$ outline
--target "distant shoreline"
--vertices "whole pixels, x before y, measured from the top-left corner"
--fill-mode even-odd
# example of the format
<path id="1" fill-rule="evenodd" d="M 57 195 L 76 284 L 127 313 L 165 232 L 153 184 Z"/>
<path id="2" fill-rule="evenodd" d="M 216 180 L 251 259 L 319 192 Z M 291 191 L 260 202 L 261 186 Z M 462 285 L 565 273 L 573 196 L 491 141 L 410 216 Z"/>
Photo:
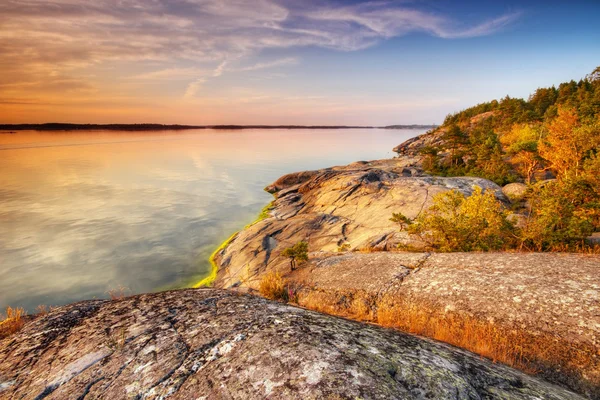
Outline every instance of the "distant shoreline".
<path id="1" fill-rule="evenodd" d="M 13 133 L 16 131 L 31 130 L 42 131 L 67 131 L 90 130 L 110 130 L 133 131 L 153 131 L 176 130 L 209 129 L 233 130 L 250 129 L 429 129 L 437 127 L 437 125 L 420 125 L 416 124 L 404 125 L 392 125 L 379 127 L 375 126 L 311 125 L 181 125 L 177 124 L 173 125 L 153 124 L 81 124 L 59 123 L 46 123 L 42 124 L 0 124 L 0 133 Z"/>

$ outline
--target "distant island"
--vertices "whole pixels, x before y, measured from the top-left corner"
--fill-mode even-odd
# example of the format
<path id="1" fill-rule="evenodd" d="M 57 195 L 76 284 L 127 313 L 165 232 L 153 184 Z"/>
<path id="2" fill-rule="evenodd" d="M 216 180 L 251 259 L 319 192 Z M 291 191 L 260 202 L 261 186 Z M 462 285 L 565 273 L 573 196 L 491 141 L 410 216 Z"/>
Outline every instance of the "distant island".
<path id="1" fill-rule="evenodd" d="M 371 126 L 353 126 L 337 125 L 333 126 L 323 125 L 221 125 L 184 125 L 176 124 L 172 125 L 156 124 L 83 124 L 61 123 L 44 123 L 42 124 L 0 124 L 0 131 L 19 131 L 26 130 L 49 131 L 66 131 L 89 130 L 108 130 L 131 131 L 150 131 L 173 130 L 208 129 L 221 129 L 225 130 L 236 129 L 429 129 L 436 128 L 438 125 L 393 125 L 381 127 Z"/>

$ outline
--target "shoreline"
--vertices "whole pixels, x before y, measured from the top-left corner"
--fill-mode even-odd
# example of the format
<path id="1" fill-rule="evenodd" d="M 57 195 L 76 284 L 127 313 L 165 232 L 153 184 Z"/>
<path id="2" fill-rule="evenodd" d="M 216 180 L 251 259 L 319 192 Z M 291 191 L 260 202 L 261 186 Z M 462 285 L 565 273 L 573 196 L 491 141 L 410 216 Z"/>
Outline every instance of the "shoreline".
<path id="1" fill-rule="evenodd" d="M 210 287 L 213 283 L 216 280 L 219 268 L 215 259 L 218 254 L 222 251 L 234 240 L 241 230 L 235 232 L 215 249 L 211 254 L 208 259 L 211 266 L 211 269 L 209 274 L 191 287 L 193 288 Z M 242 228 L 242 230 L 246 229 L 259 222 L 269 217 L 268 213 L 274 206 L 274 200 L 264 206 L 256 219 Z"/>
<path id="2" fill-rule="evenodd" d="M 226 248 L 235 238 L 239 232 L 238 230 L 227 239 L 218 246 L 211 254 L 208 259 L 211 266 L 211 270 L 208 276 L 202 279 L 191 287 L 195 289 L 205 287 L 209 287 L 213 284 L 217 277 L 218 270 L 218 266 L 215 260 L 215 258 L 219 252 Z"/>
<path id="3" fill-rule="evenodd" d="M 24 131 L 28 130 L 39 131 L 90 131 L 101 130 L 124 131 L 157 131 L 180 130 L 196 130 L 200 129 L 227 130 L 264 129 L 287 129 L 291 130 L 296 129 L 431 129 L 437 127 L 437 125 L 423 125 L 417 124 L 378 126 L 314 125 L 233 125 L 229 124 L 221 125 L 191 125 L 169 124 L 82 124 L 60 123 L 45 123 L 41 124 L 0 124 L 0 131 L 7 131 L 6 133 L 15 134 L 15 131 Z"/>

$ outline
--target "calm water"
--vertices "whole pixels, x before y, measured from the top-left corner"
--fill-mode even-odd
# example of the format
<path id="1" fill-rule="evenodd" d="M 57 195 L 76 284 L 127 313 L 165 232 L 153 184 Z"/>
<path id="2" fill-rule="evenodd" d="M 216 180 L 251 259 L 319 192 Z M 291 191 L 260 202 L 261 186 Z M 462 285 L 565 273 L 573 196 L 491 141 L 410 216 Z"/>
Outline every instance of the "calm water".
<path id="1" fill-rule="evenodd" d="M 23 306 L 32 312 L 38 304 L 57 305 L 84 299 L 107 297 L 106 291 L 121 286 L 129 288 L 131 294 L 191 285 L 207 274 L 210 268 L 207 259 L 214 248 L 231 234 L 253 220 L 272 197 L 261 189 L 284 173 L 346 164 L 355 161 L 391 157 L 394 146 L 423 131 L 409 130 L 261 130 L 226 131 L 199 130 L 180 132 L 97 132 L 55 133 L 25 132 L 12 135 L 0 133 L 0 307 Z"/>

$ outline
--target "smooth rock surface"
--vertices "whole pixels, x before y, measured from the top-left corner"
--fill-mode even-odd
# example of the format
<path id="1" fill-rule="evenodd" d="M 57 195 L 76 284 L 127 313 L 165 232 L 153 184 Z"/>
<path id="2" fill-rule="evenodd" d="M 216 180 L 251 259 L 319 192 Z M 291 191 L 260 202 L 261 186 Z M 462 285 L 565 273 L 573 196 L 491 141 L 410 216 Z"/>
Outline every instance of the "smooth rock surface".
<path id="1" fill-rule="evenodd" d="M 324 315 L 255 297 L 210 289 L 200 289 L 142 295 L 116 301 L 87 301 L 60 308 L 27 324 L 21 332 L 0 342 L 0 399 L 165 399 L 249 399 L 260 398 L 329 399 L 352 398 L 375 399 L 580 399 L 576 394 L 498 364 L 493 364 L 461 350 L 398 332 Z"/>
<path id="2" fill-rule="evenodd" d="M 424 244 L 400 230 L 398 225 L 391 221 L 392 214 L 399 212 L 413 219 L 429 207 L 435 194 L 455 189 L 469 196 L 476 186 L 494 191 L 499 200 L 509 202 L 497 184 L 481 178 L 467 177 L 446 178 L 423 175 L 418 168 L 411 167 L 411 158 L 397 158 L 397 159 L 355 163 L 346 166 L 286 175 L 267 188 L 276 195 L 269 217 L 244 229 L 221 251 L 217 254 L 216 261 L 219 268 L 216 286 L 221 288 L 234 287 L 258 288 L 259 277 L 266 271 L 275 270 L 282 272 L 290 270 L 289 260 L 279 256 L 283 250 L 301 241 L 309 242 L 309 251 L 370 250 L 392 250 L 403 244 L 419 248 Z"/>
<path id="3" fill-rule="evenodd" d="M 368 254 L 350 253 L 342 255 L 321 254 L 312 259 L 308 265 L 284 277 L 292 281 L 305 283 L 305 291 L 313 288 L 322 292 L 350 294 L 360 292 L 376 296 L 392 294 L 410 298 L 420 304 L 440 304 L 449 309 L 508 326 L 518 326 L 533 334 L 552 334 L 574 343 L 588 343 L 600 348 L 600 255 L 563 254 L 551 253 L 403 253 L 377 252 Z M 600 369 L 594 372 L 600 378 Z"/>

